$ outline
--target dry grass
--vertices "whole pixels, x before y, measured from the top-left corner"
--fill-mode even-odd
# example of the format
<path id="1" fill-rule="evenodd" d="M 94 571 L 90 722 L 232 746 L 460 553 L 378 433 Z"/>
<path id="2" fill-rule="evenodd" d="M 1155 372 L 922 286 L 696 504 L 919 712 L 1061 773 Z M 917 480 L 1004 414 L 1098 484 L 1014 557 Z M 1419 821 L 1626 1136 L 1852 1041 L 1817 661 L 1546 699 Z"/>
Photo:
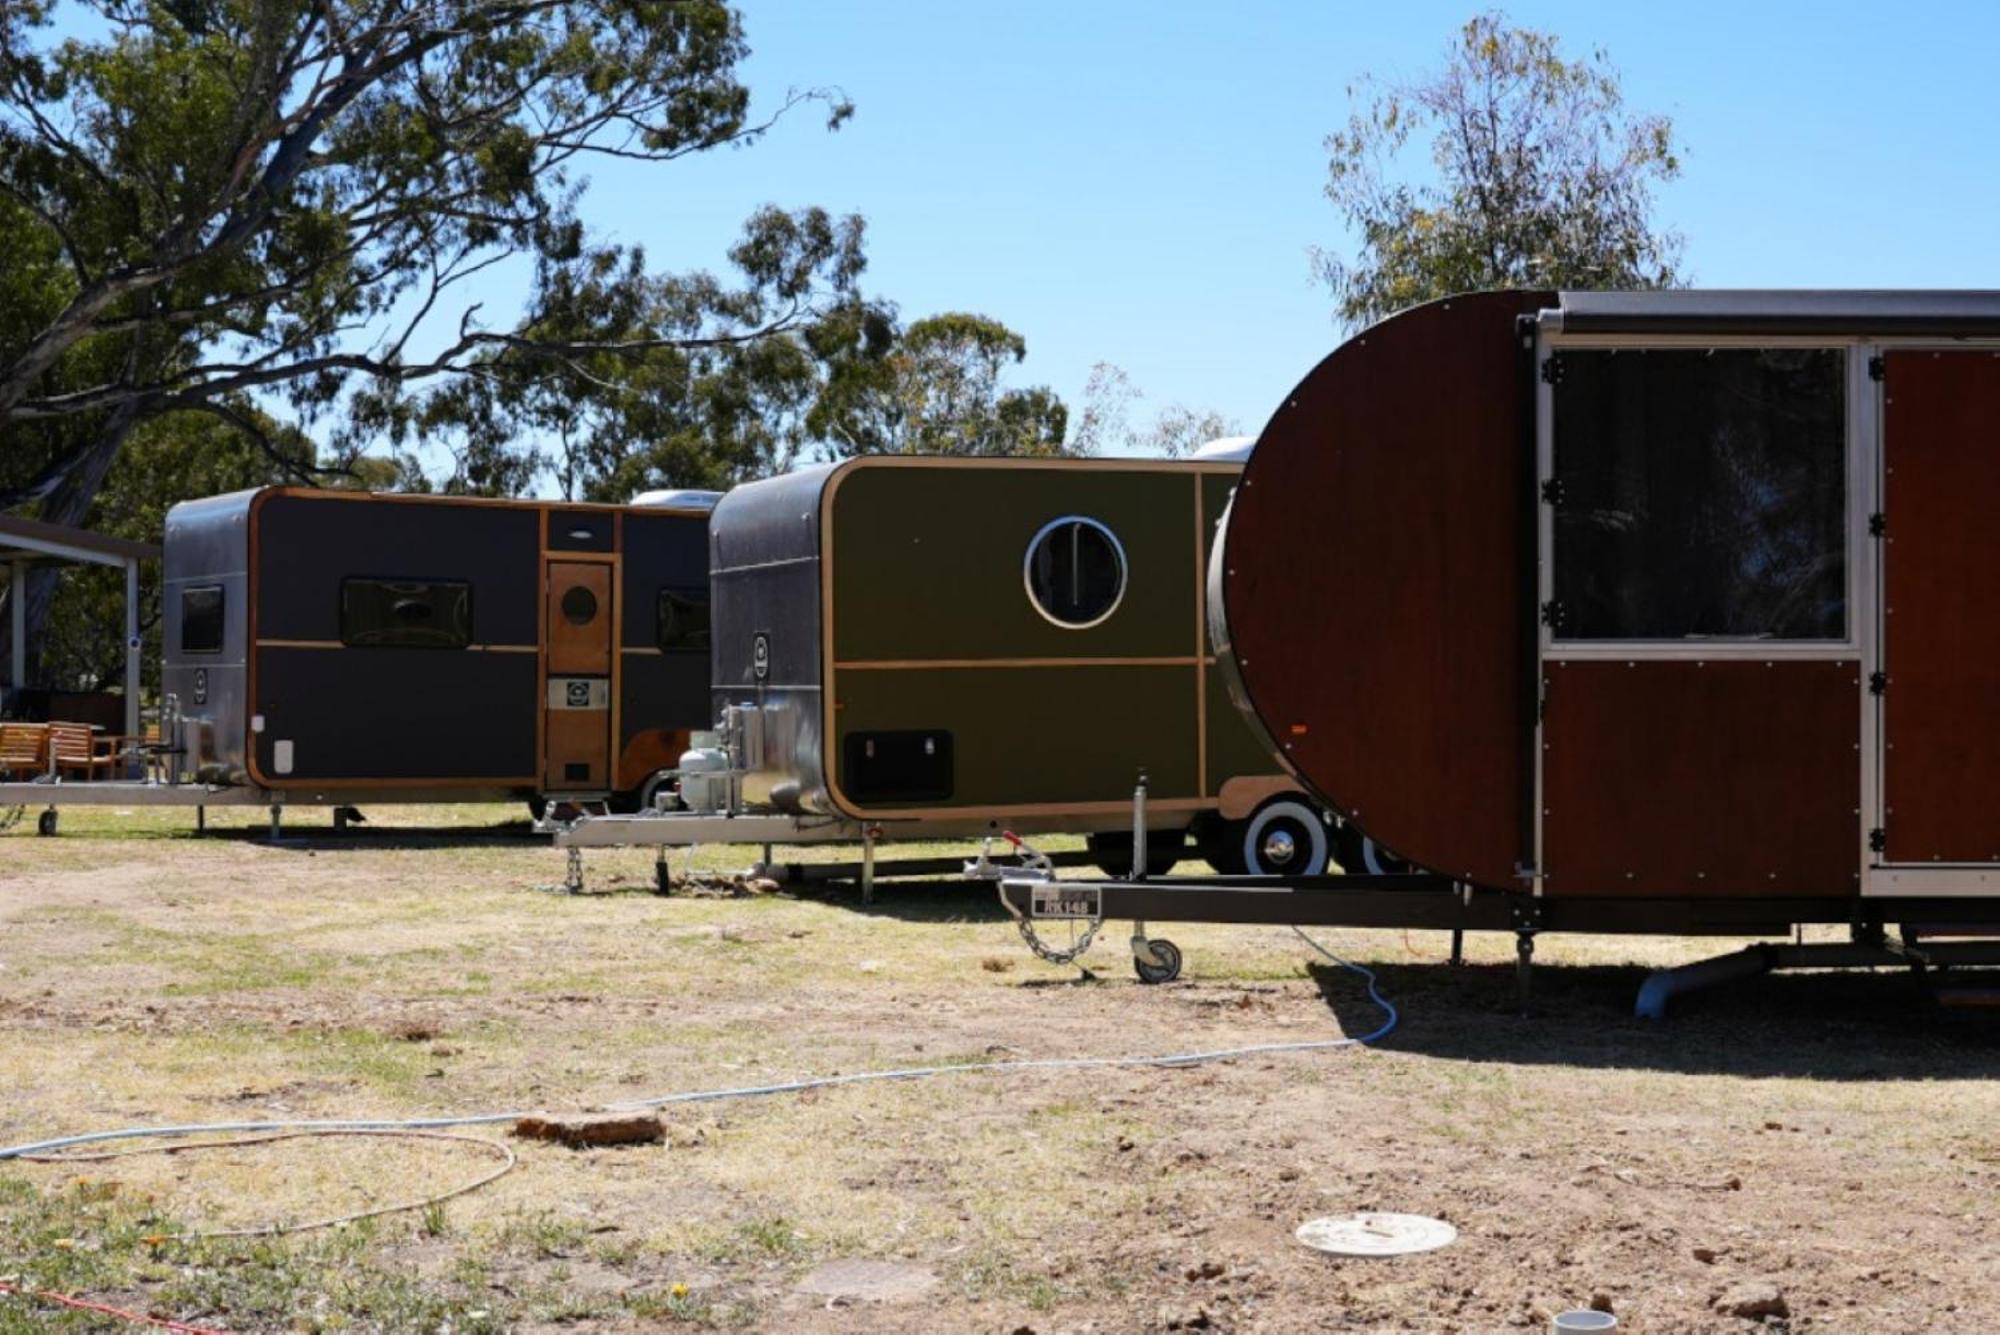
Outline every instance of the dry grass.
<path id="1" fill-rule="evenodd" d="M 968 1076 L 673 1109 L 667 1146 L 583 1153 L 523 1143 L 517 1172 L 470 1198 L 353 1228 L 267 1243 L 199 1241 L 200 1231 L 355 1210 L 444 1188 L 486 1168 L 476 1149 L 434 1142 L 307 1141 L 80 1166 L 0 1166 L 0 1275 L 239 1330 L 712 1326 L 874 1330 L 1148 1328 L 1196 1318 L 1244 1329 L 1497 1327 L 1604 1293 L 1631 1329 L 1732 1329 L 1717 1295 L 1747 1279 L 1777 1284 L 1799 1328 L 1992 1324 L 2000 1053 L 1993 1026 L 1930 1014 L 1900 978 L 1795 976 L 1740 986 L 1659 1027 L 1626 1018 L 1641 969 L 1728 945 L 1589 937 L 1545 941 L 1538 1017 L 1512 1013 L 1510 940 L 1475 938 L 1465 971 L 1418 959 L 1444 951 L 1436 936 L 1326 932 L 1329 947 L 1378 966 L 1406 1021 L 1381 1049 L 1251 1059 L 1200 1069 Z M 1350 975 L 1310 965 L 1287 932 L 1176 925 L 1190 977 L 1165 989 L 1137 986 L 1109 929 L 1091 981 L 1032 959 L 984 892 L 951 885 L 888 889 L 865 911 L 849 887 L 746 898 L 657 898 L 649 852 L 591 854 L 591 895 L 547 894 L 562 859 L 494 808 L 377 808 L 366 831 L 335 837 L 316 813 L 296 813 L 286 846 L 260 842 L 261 812 L 212 812 L 211 837 L 189 838 L 179 813 L 65 812 L 63 837 L 0 839 L 0 1143 L 130 1124 L 570 1107 L 833 1072 L 1006 1057 L 1167 1051 L 1365 1033 L 1377 1020 Z M 1292 1246 L 1289 1229 L 1313 1214 L 1375 1207 L 1443 1214 L 1465 1231 L 1455 1248 L 1399 1263 L 1333 1263 Z M 921 1298 L 842 1306 L 798 1287 L 817 1264 L 851 1256 L 899 1262 L 936 1280 Z M 0 1331 L 46 1328 L 48 1309 L 0 1297 Z M 739 866 L 750 850 L 708 849 L 705 869 Z"/>

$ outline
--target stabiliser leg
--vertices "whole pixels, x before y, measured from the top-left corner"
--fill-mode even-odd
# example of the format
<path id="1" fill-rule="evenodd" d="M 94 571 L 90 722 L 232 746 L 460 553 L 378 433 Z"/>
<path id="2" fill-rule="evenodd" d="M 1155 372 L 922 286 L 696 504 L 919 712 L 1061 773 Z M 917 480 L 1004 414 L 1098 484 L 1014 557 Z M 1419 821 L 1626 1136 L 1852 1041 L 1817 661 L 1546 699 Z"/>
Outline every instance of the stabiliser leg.
<path id="1" fill-rule="evenodd" d="M 1516 974 L 1517 1004 L 1524 1014 L 1528 1011 L 1531 998 L 1532 975 L 1535 933 L 1531 930 L 1521 930 L 1516 932 L 1516 947 L 1517 951 Z"/>

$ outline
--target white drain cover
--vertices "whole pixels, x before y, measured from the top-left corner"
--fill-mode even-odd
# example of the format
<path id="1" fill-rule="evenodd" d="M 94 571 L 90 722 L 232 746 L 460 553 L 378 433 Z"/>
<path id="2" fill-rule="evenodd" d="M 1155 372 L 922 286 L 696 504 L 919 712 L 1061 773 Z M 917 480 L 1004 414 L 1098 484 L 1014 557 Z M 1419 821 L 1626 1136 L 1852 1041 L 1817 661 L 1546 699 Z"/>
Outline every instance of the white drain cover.
<path id="1" fill-rule="evenodd" d="M 1297 1240 L 1310 1248 L 1331 1254 L 1364 1257 L 1393 1256 L 1431 1251 L 1449 1245 L 1459 1236 L 1455 1227 L 1444 1220 L 1419 1215 L 1373 1211 L 1344 1216 L 1313 1218 L 1296 1229 Z"/>

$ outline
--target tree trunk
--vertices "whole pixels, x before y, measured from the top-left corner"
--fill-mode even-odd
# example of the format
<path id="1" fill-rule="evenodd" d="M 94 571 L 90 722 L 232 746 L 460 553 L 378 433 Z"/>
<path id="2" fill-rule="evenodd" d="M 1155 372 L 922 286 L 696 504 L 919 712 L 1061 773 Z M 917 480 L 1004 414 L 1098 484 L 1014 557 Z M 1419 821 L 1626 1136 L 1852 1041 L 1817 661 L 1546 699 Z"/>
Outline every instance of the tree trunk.
<path id="1" fill-rule="evenodd" d="M 78 458 L 44 502 L 39 517 L 46 522 L 79 527 L 87 517 L 111 467 L 136 422 L 137 412 L 128 406 L 114 413 L 97 440 L 84 447 Z M 27 681 L 40 683 L 42 666 L 40 648 L 60 575 L 60 566 L 41 565 L 31 569 L 27 583 L 26 617 Z M 11 581 L 0 581 L 0 667 L 11 661 Z"/>

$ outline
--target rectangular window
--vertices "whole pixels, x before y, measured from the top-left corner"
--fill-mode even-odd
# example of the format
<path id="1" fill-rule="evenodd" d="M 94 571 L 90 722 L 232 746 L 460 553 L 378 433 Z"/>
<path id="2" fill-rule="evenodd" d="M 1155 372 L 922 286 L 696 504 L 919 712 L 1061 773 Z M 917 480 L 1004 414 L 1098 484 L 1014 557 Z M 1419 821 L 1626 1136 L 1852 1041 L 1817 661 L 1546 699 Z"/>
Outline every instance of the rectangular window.
<path id="1" fill-rule="evenodd" d="M 340 595 L 340 639 L 348 647 L 379 647 L 465 649 L 471 642 L 471 585 L 464 582 L 351 577 L 342 580 Z"/>
<path id="2" fill-rule="evenodd" d="M 706 587 L 662 587 L 658 594 L 656 627 L 658 647 L 665 652 L 688 651 L 708 652 L 711 643 L 709 595 Z"/>
<path id="3" fill-rule="evenodd" d="M 180 610 L 180 647 L 183 654 L 219 654 L 224 646 L 224 589 L 219 585 L 188 587 L 182 591 Z"/>
<path id="4" fill-rule="evenodd" d="M 1847 639 L 1847 489 L 1844 354 L 1835 349 L 1597 350 L 1559 351 L 1553 394 L 1553 625 L 1560 640 L 1651 640 L 1839 641 Z"/>

